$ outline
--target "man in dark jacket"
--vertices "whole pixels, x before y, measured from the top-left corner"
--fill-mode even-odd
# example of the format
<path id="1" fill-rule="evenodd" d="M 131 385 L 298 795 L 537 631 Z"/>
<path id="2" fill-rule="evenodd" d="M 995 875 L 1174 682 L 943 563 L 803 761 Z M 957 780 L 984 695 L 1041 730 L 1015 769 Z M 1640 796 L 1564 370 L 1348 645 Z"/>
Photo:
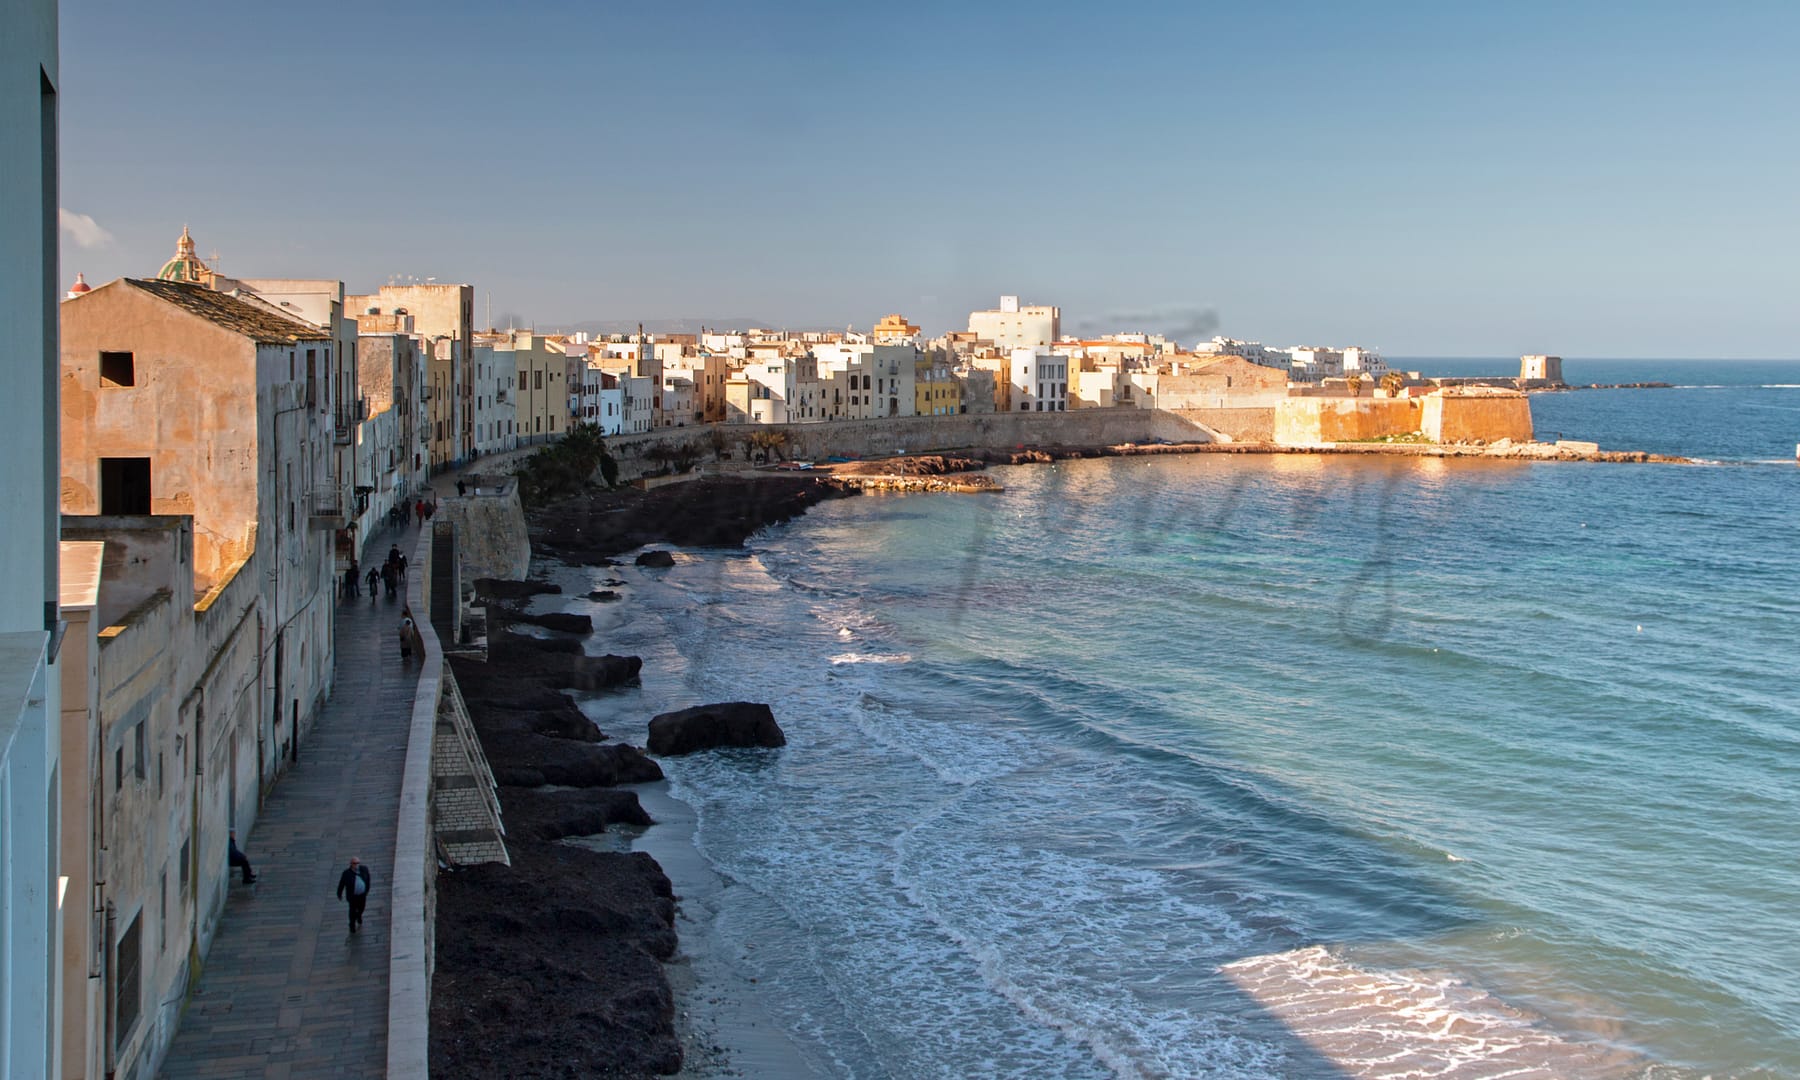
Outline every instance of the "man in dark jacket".
<path id="1" fill-rule="evenodd" d="M 361 864 L 357 857 L 351 857 L 349 865 L 340 876 L 336 894 L 338 898 L 348 900 L 349 931 L 353 934 L 357 932 L 365 909 L 371 885 L 371 875 L 367 867 Z"/>

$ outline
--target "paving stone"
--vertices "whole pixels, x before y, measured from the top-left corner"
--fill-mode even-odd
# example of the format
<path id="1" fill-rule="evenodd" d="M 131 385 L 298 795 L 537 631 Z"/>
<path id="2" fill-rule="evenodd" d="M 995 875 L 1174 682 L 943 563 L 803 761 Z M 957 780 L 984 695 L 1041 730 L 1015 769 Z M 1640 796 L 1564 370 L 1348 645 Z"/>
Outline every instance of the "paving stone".
<path id="1" fill-rule="evenodd" d="M 293 765 L 273 788 L 251 835 L 240 838 L 259 871 L 254 889 L 232 889 L 205 964 L 159 1075 L 169 1079 L 255 1077 L 270 1080 L 381 1077 L 386 1067 L 391 861 L 412 703 L 420 671 L 418 659 L 402 662 L 394 639 L 402 601 L 383 597 L 372 605 L 366 596 L 337 602 L 335 688 Z M 348 935 L 346 905 L 334 898 L 337 878 L 353 854 L 370 867 L 375 882 L 359 934 Z M 418 533 L 389 531 L 369 541 L 370 552 L 415 540 Z"/>

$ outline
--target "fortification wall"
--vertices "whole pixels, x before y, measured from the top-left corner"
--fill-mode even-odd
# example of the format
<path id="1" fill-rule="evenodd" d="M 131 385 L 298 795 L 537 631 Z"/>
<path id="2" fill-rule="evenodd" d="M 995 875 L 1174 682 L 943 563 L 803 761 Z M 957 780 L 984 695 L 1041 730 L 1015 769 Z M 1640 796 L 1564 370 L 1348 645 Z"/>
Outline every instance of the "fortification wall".
<path id="1" fill-rule="evenodd" d="M 436 516 L 455 525 L 461 579 L 466 582 L 480 578 L 523 579 L 529 570 L 530 547 L 524 514 L 518 496 L 516 482 L 508 479 L 502 482 L 500 494 L 483 485 L 481 495 L 455 496 L 440 496 Z"/>
<path id="2" fill-rule="evenodd" d="M 1283 445 L 1303 446 L 1335 442 L 1368 440 L 1415 433 L 1421 431 L 1421 399 L 1408 398 L 1388 399 L 1298 397 L 1282 401 L 1274 410 L 1274 441 Z"/>
<path id="3" fill-rule="evenodd" d="M 1424 404 L 1420 429 L 1427 438 L 1440 443 L 1489 442 L 1510 439 L 1515 442 L 1527 442 L 1534 437 L 1528 396 L 1521 394 L 1455 394 L 1429 395 L 1421 400 Z"/>
<path id="4" fill-rule="evenodd" d="M 1274 439 L 1275 404 L 1254 407 L 1188 408 L 1171 410 L 1179 417 L 1189 422 L 1205 426 L 1221 434 L 1233 442 L 1268 442 Z"/>

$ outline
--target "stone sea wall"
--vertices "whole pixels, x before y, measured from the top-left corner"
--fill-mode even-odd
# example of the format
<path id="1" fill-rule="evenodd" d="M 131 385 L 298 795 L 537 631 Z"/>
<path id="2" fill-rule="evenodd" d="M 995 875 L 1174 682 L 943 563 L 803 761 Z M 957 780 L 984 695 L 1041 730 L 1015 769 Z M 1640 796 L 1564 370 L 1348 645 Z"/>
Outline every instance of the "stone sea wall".
<path id="1" fill-rule="evenodd" d="M 517 485 L 510 478 L 503 481 L 498 495 L 484 485 L 482 494 L 460 497 L 440 495 L 436 519 L 452 522 L 456 530 L 462 581 L 472 581 L 483 578 L 518 579 L 526 576 L 530 559 L 530 546 L 524 514 L 517 493 Z"/>

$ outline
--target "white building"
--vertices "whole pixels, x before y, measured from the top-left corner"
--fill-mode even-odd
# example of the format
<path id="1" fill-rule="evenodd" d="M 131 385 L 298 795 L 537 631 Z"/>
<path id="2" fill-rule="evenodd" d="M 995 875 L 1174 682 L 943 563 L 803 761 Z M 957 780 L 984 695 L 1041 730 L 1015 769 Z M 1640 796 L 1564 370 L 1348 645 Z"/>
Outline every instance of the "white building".
<path id="1" fill-rule="evenodd" d="M 624 392 L 624 407 L 620 416 L 619 435 L 640 435 L 656 426 L 656 403 L 662 399 L 662 392 L 657 386 L 656 380 L 647 375 L 618 374 L 619 386 Z"/>
<path id="2" fill-rule="evenodd" d="M 516 352 L 496 350 L 492 344 L 477 341 L 472 350 L 474 433 L 476 452 L 483 455 L 501 452 L 516 447 L 511 389 L 516 377 Z"/>
<path id="3" fill-rule="evenodd" d="M 828 418 L 823 384 L 820 378 L 816 359 L 808 355 L 747 363 L 734 381 L 738 383 L 740 397 L 732 402 L 734 422 L 781 424 L 818 422 Z M 728 400 L 732 397 L 728 383 Z"/>
<path id="4" fill-rule="evenodd" d="M 1317 382 L 1323 379 L 1341 377 L 1345 371 L 1345 357 L 1341 350 L 1318 346 L 1300 346 L 1287 349 L 1290 360 L 1290 378 L 1299 381 Z"/>
<path id="5" fill-rule="evenodd" d="M 1060 309 L 1054 306 L 1040 305 L 1021 305 L 1017 296 L 1001 296 L 999 309 L 971 312 L 968 329 L 980 339 L 987 340 L 1004 349 L 1052 345 L 1061 338 Z"/>
<path id="6" fill-rule="evenodd" d="M 1260 342 L 1248 341 L 1216 336 L 1209 341 L 1196 344 L 1194 353 L 1206 354 L 1235 355 L 1258 365 L 1288 370 L 1292 365 L 1292 358 L 1287 351 L 1264 346 Z"/>
<path id="7" fill-rule="evenodd" d="M 902 417 L 916 415 L 917 368 L 921 358 L 921 350 L 914 343 L 874 345 L 868 360 L 868 372 L 872 377 L 874 398 L 872 415 L 876 417 Z"/>
<path id="8" fill-rule="evenodd" d="M 821 383 L 821 400 L 828 419 L 867 419 L 876 415 L 872 357 L 876 346 L 865 341 L 814 344 L 812 350 Z"/>
<path id="9" fill-rule="evenodd" d="M 1068 395 L 1069 357 L 1041 347 L 1013 349 L 1009 366 L 1011 411 L 1056 412 L 1066 411 Z"/>
<path id="10" fill-rule="evenodd" d="M 1352 346 L 1342 350 L 1342 369 L 1344 373 L 1360 372 L 1368 376 L 1379 379 L 1389 371 L 1389 367 L 1376 350 Z"/>
<path id="11" fill-rule="evenodd" d="M 665 374 L 662 378 L 662 410 L 661 415 L 662 427 L 684 427 L 696 422 L 699 400 L 695 380 L 684 374 Z"/>
<path id="12" fill-rule="evenodd" d="M 61 947 L 65 900 L 81 923 L 89 920 L 88 896 L 65 897 L 60 845 L 60 677 L 51 643 L 59 622 L 58 303 L 58 200 L 54 186 L 57 139 L 57 5 L 51 0 L 7 4 L 0 46 L 0 186 L 7 210 L 0 218 L 0 356 L 6 357 L 7 393 L 0 397 L 0 451 L 8 465 L 0 481 L 6 512 L 0 519 L 0 808 L 0 1031 L 0 1080 L 25 1080 L 64 1075 L 59 1061 L 63 966 Z"/>
<path id="13" fill-rule="evenodd" d="M 602 373 L 604 380 L 596 393 L 594 417 L 589 421 L 598 424 L 602 434 L 608 436 L 622 434 L 624 429 L 625 405 L 625 390 L 620 384 L 617 376 Z"/>

